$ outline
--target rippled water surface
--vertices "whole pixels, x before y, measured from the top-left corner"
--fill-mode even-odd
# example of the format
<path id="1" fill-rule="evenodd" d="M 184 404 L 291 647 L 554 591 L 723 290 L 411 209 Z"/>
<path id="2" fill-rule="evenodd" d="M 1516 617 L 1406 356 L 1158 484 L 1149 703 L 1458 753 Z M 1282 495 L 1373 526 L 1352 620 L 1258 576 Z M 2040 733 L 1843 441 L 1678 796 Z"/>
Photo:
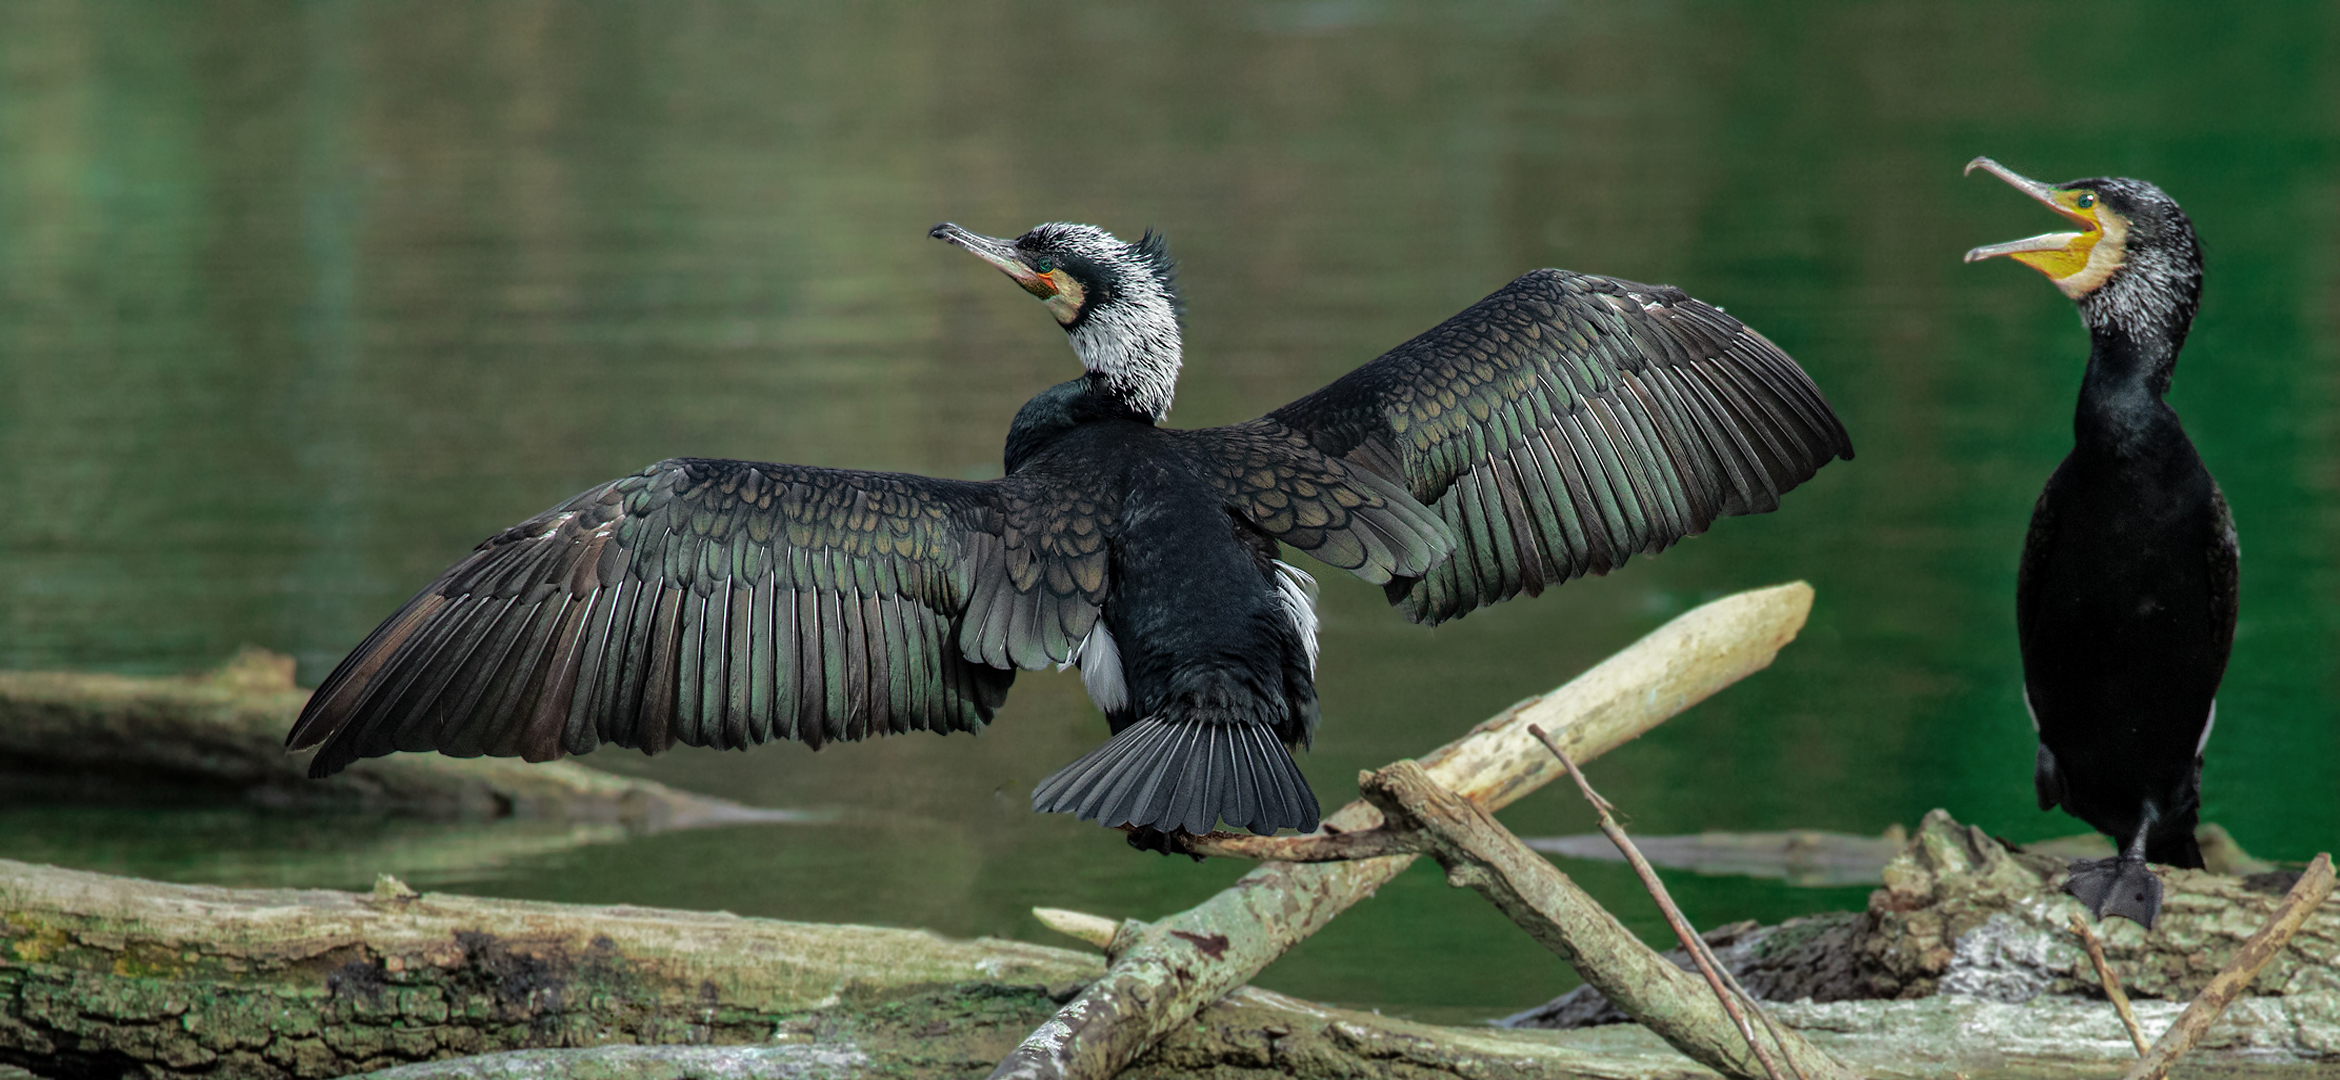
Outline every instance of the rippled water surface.
<path id="1" fill-rule="evenodd" d="M 1176 4 L 68 3 L 0 6 L 0 666 L 166 672 L 212 665 L 246 642 L 294 653 L 308 681 L 478 538 L 591 484 L 670 455 L 719 455 L 971 477 L 997 475 L 1001 434 L 1023 398 L 1076 370 L 1061 334 L 1023 293 L 923 231 L 944 218 L 998 234 L 1057 218 L 1168 231 L 1189 298 L 1187 365 L 1174 423 L 1243 420 L 1320 385 L 1533 267 L 1553 265 L 1678 284 L 1755 325 L 1803 362 L 1841 410 L 1859 449 L 1763 518 L 1729 520 L 1669 553 L 1432 631 L 1404 624 L 1368 585 L 1325 571 L 1324 730 L 1303 765 L 1328 804 L 1346 797 L 1356 771 L 1430 748 L 1519 697 L 1551 686 L 1704 597 L 1799 577 L 1819 590 L 1811 626 L 1776 666 L 1596 764 L 1592 776 L 1645 833 L 1808 827 L 1872 833 L 1938 806 L 2018 841 L 2081 831 L 2035 808 L 2010 609 L 2016 557 L 2036 490 L 2064 451 L 2086 341 L 2066 301 L 2019 265 L 1960 265 L 1963 249 L 2058 227 L 2007 187 L 1958 170 L 1977 153 L 2048 180 L 2107 173 L 2152 178 L 2184 202 L 2208 249 L 2207 294 L 2172 399 L 2233 503 L 2244 549 L 2243 615 L 2205 775 L 2206 813 L 2261 856 L 2304 859 L 2340 834 L 2335 334 L 2340 334 L 2340 8 L 2138 5 L 2074 33 L 2069 11 L 2020 6 L 1291 2 Z M 834 822 L 717 829 L 579 846 L 504 835 L 480 858 L 407 858 L 417 881 L 500 895 L 680 906 L 1046 940 L 1032 904 L 1150 918 L 1201 900 L 1241 869 L 1133 854 L 1115 833 L 1023 809 L 1031 784 L 1104 736 L 1073 675 L 1026 674 L 990 732 L 750 754 L 593 755 L 589 763 L 763 806 L 836 810 Z M 1261 977 L 1277 990 L 1443 1019 L 1496 1015 L 1542 1000 L 1575 980 L 1476 897 L 1418 867 Z M 190 880 L 363 886 L 381 853 L 432 842 L 416 825 L 203 810 L 24 806 L 0 813 L 0 854 Z M 1675 891 L 1702 923 L 1860 905 L 1865 891 L 1679 875 Z M 1587 831 L 1576 795 L 1549 788 L 1503 815 L 1524 835 Z M 1663 933 L 1621 869 L 1569 866 L 1645 934 Z"/>

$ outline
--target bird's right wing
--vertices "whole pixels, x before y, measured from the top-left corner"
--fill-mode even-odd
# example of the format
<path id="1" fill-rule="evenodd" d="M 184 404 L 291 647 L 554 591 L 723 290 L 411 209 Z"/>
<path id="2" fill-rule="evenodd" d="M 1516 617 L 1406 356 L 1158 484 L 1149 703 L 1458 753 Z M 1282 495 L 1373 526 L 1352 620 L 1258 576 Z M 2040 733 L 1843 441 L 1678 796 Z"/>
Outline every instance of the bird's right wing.
<path id="1" fill-rule="evenodd" d="M 911 730 L 974 730 L 1003 702 L 1015 670 L 1065 660 L 1094 623 L 1106 589 L 1106 539 L 1116 508 L 1073 484 L 1015 477 L 980 483 L 753 462 L 677 459 L 600 486 L 485 541 L 377 629 L 318 687 L 287 740 L 294 750 L 323 742 L 310 773 L 325 776 L 356 759 L 410 749 L 543 760 L 609 743 L 657 752 L 677 742 L 731 749 L 781 738 L 817 744 Z"/>
<path id="2" fill-rule="evenodd" d="M 1434 622 L 1586 573 L 1605 573 L 1635 552 L 1652 552 L 1706 528 L 1716 516 L 1764 512 L 1833 457 L 1853 455 L 1849 437 L 1815 385 L 1785 352 L 1732 317 L 1673 288 L 1558 270 L 1539 269 L 1316 392 L 1237 428 L 1263 441 L 1297 436 L 1318 451 L 1401 484 L 1451 529 L 1455 553 L 1426 573 L 1390 584 L 1391 599 L 1417 620 Z"/>

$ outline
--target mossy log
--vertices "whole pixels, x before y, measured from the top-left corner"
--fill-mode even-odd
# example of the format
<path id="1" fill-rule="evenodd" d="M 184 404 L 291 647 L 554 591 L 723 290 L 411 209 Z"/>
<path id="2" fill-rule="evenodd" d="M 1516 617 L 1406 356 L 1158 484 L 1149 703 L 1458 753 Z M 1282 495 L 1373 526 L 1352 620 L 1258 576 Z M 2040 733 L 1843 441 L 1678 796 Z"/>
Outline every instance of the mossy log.
<path id="1" fill-rule="evenodd" d="M 1832 1026 L 1873 1039 L 1898 1029 L 1896 1017 L 1961 1008 L 1985 1026 L 2005 1026 L 2010 1039 L 2054 1041 L 2053 1026 L 2023 1035 L 2035 1018 L 2069 1012 L 2089 1039 L 2133 1055 L 2084 950 L 2065 927 L 2084 908 L 2060 891 L 2065 857 L 2018 851 L 1935 810 L 1885 870 L 1887 886 L 1873 893 L 1866 912 L 1827 914 L 1767 928 L 1744 923 L 1708 931 L 1707 940 L 1753 995 L 1775 1001 L 1802 1001 L 1783 1012 L 1796 1027 Z M 2238 876 L 2156 867 L 2165 888 L 2162 917 L 2151 933 L 2125 920 L 2106 920 L 2095 927 L 2119 980 L 2132 996 L 2147 1036 L 2158 1035 L 2268 918 L 2297 874 L 2277 872 Z M 2340 903 L 2325 903 L 2269 964 L 2201 1046 L 2230 1058 L 2340 1062 Z M 1575 1028 L 1621 1023 L 1625 1016 L 1587 986 L 1503 1022 L 1518 1027 Z M 1680 967 L 1688 961 L 1678 950 L 1667 955 Z"/>
<path id="2" fill-rule="evenodd" d="M 375 810 L 440 820 L 530 819 L 615 824 L 638 832 L 786 816 L 561 762 L 530 764 L 511 759 L 401 755 L 365 760 L 324 781 L 307 778 L 307 755 L 287 754 L 282 741 L 310 692 L 294 686 L 292 658 L 249 648 L 218 670 L 200 676 L 159 678 L 60 672 L 0 672 L 0 785 L 37 795 L 151 795 L 157 789 L 242 799 L 265 805 Z"/>
<path id="3" fill-rule="evenodd" d="M 373 894 L 180 887 L 0 861 L 0 1060 L 36 1067 L 42 1076 L 313 1077 L 405 1064 L 402 1078 L 579 1077 L 614 1080 L 696 1077 L 979 1077 L 1105 966 L 1094 954 L 997 941 L 958 942 L 914 931 L 794 924 L 721 915 L 415 895 L 387 882 Z M 1137 1080 L 1439 1076 L 1665 1078 L 1712 1075 L 1633 1024 L 1561 1032 L 1427 1026 L 1243 989 L 1208 1007 L 1138 1058 L 1125 1075 Z M 2134 1055 L 2108 1004 L 2092 997 L 2043 994 L 2017 1004 L 1947 993 L 1922 999 L 1772 1005 L 1774 1015 L 1859 1072 L 1917 1078 L 2115 1076 Z M 2340 1061 L 2340 993 L 2314 990 L 2245 999 L 2230 1010 L 2188 1066 L 2302 1077 Z M 2180 1001 L 2139 1000 L 2147 1031 L 2159 1032 L 2180 1012 Z M 646 1042 L 688 1043 L 684 1048 L 633 1049 Z M 1956 895 L 1958 873 L 1936 875 Z"/>
<path id="4" fill-rule="evenodd" d="M 2096 993 L 2096 977 L 2084 951 L 2065 928 L 2085 908 L 2059 890 L 2069 861 L 2059 857 L 2015 850 L 1937 809 L 1925 818 L 1908 848 L 1885 868 L 1885 887 L 1872 894 L 1860 945 L 1860 976 L 1866 983 L 1862 996 L 1912 998 L 1946 992 L 2021 1002 L 2039 994 Z M 2125 919 L 2106 919 L 2095 928 L 2124 987 L 2133 998 L 2191 999 L 2267 919 L 2298 875 L 2284 870 L 2239 876 L 2155 866 L 2165 888 L 2161 917 L 2151 932 Z M 2253 993 L 2268 996 L 2340 992 L 2340 903 L 2326 903 L 2253 982 Z"/>
<path id="5" fill-rule="evenodd" d="M 906 1056 L 986 1070 L 1063 997 L 1104 970 L 1094 955 L 999 940 L 958 941 L 919 931 L 824 925 L 628 907 L 591 907 L 414 893 L 388 878 L 371 894 L 172 885 L 0 860 L 0 1058 L 61 1076 L 329 1077 L 422 1060 L 511 1049 L 625 1043 L 748 1043 L 839 1038 L 911 1044 Z"/>
<path id="6" fill-rule="evenodd" d="M 1714 1074 L 1682 1056 L 1645 1029 L 1627 1024 L 1579 1031 L 1532 1031 L 1431 1025 L 1309 1002 L 1245 986 L 1204 1010 L 1120 1073 L 1121 1080 L 1334 1080 L 1596 1080 L 1713 1080 Z M 2111 1080 L 2137 1059 L 2110 1010 L 2100 1001 L 2044 997 L 2022 1006 L 1946 996 L 1918 1001 L 1775 1006 L 1773 1014 L 1863 1074 L 1907 1080 Z M 863 1029 L 818 1041 L 736 1046 L 606 1047 L 521 1051 L 408 1065 L 368 1075 L 368 1080 L 841 1080 L 850 1077 L 972 1077 L 983 1071 L 963 1058 L 918 1059 L 909 1049 L 917 1040 Z M 2221 1026 L 2221 1044 L 2190 1056 L 2180 1075 L 2289 1080 L 2328 1077 L 2339 1069 L 2276 1047 L 2289 1013 L 2255 1002 L 2251 1017 Z M 2157 1030 L 2178 1014 L 2176 1003 L 2144 1003 L 2147 1021 Z"/>

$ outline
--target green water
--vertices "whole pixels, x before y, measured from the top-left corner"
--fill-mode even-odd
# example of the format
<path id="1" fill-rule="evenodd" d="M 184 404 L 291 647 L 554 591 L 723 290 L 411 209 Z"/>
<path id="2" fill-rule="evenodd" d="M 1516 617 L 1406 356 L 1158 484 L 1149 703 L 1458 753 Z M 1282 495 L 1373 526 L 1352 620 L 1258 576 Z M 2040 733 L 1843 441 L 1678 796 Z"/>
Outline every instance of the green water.
<path id="1" fill-rule="evenodd" d="M 2034 807 L 2010 611 L 2015 560 L 2033 497 L 2062 452 L 2086 342 L 2066 301 L 2020 265 L 1960 265 L 1963 249 L 2058 227 L 2012 190 L 1958 168 L 1979 153 L 2046 180 L 2109 173 L 2152 178 L 2184 202 L 2208 250 L 2207 294 L 2172 399 L 2234 504 L 2244 551 L 2243 615 L 2205 775 L 2206 814 L 2264 857 L 2304 859 L 2340 834 L 2337 558 L 2340 543 L 2340 7 L 2068 6 L 1282 2 L 1165 4 L 19 3 L 0 9 L 0 666 L 166 672 L 211 665 L 246 641 L 296 654 L 307 681 L 477 539 L 592 483 L 680 453 L 986 477 L 1015 406 L 1076 369 L 1061 335 L 1029 297 L 923 231 L 944 218 L 997 234 L 1056 218 L 1168 230 L 1190 301 L 1180 426 L 1242 420 L 1324 383 L 1532 267 L 1554 265 L 1678 284 L 1746 319 L 1797 356 L 1833 399 L 1859 447 L 1765 518 L 1729 520 L 1670 553 L 1433 631 L 1404 625 L 1366 584 L 1324 573 L 1323 733 L 1303 765 L 1328 804 L 1344 801 L 1355 771 L 1429 748 L 1519 697 L 1548 687 L 1707 596 L 1800 577 L 1819 590 L 1811 626 L 1776 666 L 1596 764 L 1591 775 L 1645 833 L 1807 827 L 1871 833 L 1939 806 L 2019 841 L 2081 830 Z M 525 837 L 466 867 L 408 860 L 418 880 L 499 895 L 679 906 L 1049 940 L 1025 912 L 1034 903 L 1150 918 L 1208 896 L 1241 868 L 1136 855 L 1113 833 L 1023 809 L 1031 784 L 1103 737 L 1073 675 L 1028 674 L 985 735 L 587 761 L 761 806 L 838 810 L 834 824 L 727 828 L 537 853 Z M 1418 867 L 1261 977 L 1276 990 L 1441 1019 L 1494 1015 L 1544 1000 L 1574 979 L 1478 899 Z M 404 825 L 191 809 L 20 807 L 0 814 L 0 854 L 192 880 L 364 885 L 365 855 L 425 840 Z M 1674 890 L 1701 923 L 1860 906 L 1865 891 L 1679 875 Z M 1551 788 L 1503 815 L 1523 835 L 1588 831 L 1577 797 Z M 1568 867 L 1651 937 L 1663 932 L 1617 867 Z"/>

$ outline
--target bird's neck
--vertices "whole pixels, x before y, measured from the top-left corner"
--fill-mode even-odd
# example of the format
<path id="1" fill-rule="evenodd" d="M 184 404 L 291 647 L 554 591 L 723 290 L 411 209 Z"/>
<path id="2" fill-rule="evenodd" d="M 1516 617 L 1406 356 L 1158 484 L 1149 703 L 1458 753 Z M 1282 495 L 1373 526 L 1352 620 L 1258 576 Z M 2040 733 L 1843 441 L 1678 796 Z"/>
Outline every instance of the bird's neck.
<path id="1" fill-rule="evenodd" d="M 1152 417 L 1133 408 L 1119 396 L 1104 389 L 1100 376 L 1092 373 L 1048 388 L 1024 404 L 1009 429 L 1005 450 L 1005 471 L 1015 473 L 1047 446 L 1082 424 L 1120 420 L 1152 425 Z"/>
<path id="2" fill-rule="evenodd" d="M 1096 381 L 1100 391 L 1123 401 L 1128 407 L 1157 421 L 1165 419 L 1172 405 L 1182 361 L 1180 326 L 1167 300 L 1156 303 L 1121 303 L 1093 311 L 1067 333 L 1078 358 Z"/>
<path id="3" fill-rule="evenodd" d="M 2075 440 L 2079 449 L 2131 460 L 2169 442 L 2165 433 L 2179 428 L 2176 416 L 2163 400 L 2174 368 L 2178 344 L 2170 335 L 2117 324 L 2091 326 L 2092 348 L 2075 415 Z"/>

